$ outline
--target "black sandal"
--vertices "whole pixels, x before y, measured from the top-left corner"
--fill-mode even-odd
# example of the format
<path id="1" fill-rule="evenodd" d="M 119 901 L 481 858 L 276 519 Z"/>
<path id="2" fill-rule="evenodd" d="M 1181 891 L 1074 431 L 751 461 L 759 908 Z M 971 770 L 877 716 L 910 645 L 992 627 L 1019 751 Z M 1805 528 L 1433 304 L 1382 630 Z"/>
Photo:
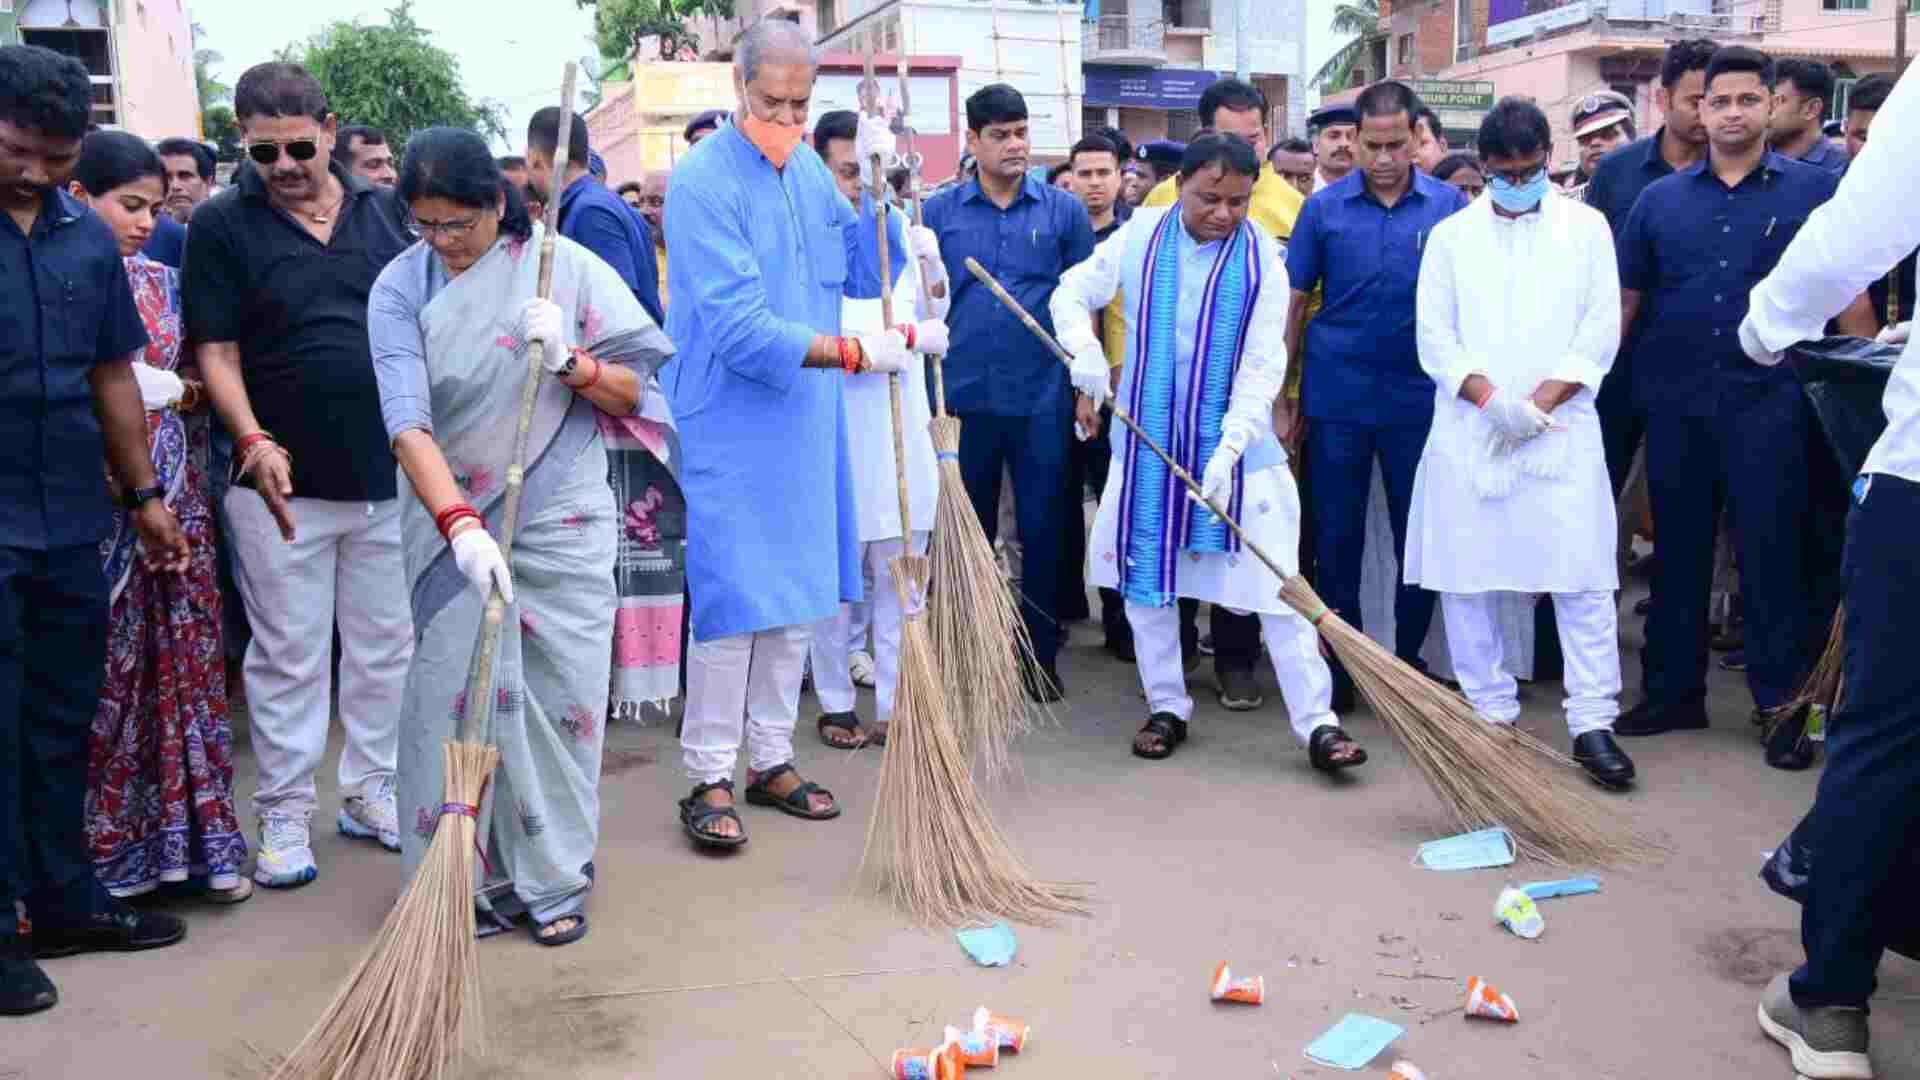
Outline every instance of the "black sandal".
<path id="1" fill-rule="evenodd" d="M 1314 768 L 1324 772 L 1333 773 L 1365 764 L 1367 760 L 1366 751 L 1341 728 L 1335 725 L 1327 724 L 1315 728 L 1310 737 L 1308 746 L 1311 764 Z M 1354 752 L 1344 760 L 1336 757 L 1335 753 L 1350 746 Z"/>
<path id="2" fill-rule="evenodd" d="M 809 797 L 816 794 L 832 798 L 832 793 L 814 782 L 803 782 L 785 796 L 776 795 L 767 787 L 768 781 L 795 771 L 791 762 L 776 766 L 762 774 L 754 783 L 749 784 L 745 791 L 746 801 L 751 804 L 774 807 L 789 815 L 809 820 L 827 820 L 838 817 L 842 811 L 836 802 L 824 811 L 813 811 L 809 805 Z"/>
<path id="3" fill-rule="evenodd" d="M 1153 713 L 1136 735 L 1132 749 L 1133 755 L 1150 760 L 1160 760 L 1170 757 L 1178 746 L 1187 739 L 1188 722 L 1177 719 L 1172 713 Z M 1139 737 L 1143 734 L 1150 734 L 1161 740 L 1158 750 L 1142 750 Z"/>
<path id="4" fill-rule="evenodd" d="M 822 713 L 817 720 L 817 729 L 823 743 L 833 749 L 847 751 L 859 750 L 866 746 L 884 747 L 886 743 L 885 734 L 871 730 L 864 731 L 860 729 L 857 715 L 851 711 L 839 713 Z M 827 732 L 829 728 L 855 735 L 855 741 L 847 744 L 837 743 L 829 738 Z"/>
<path id="5" fill-rule="evenodd" d="M 717 849 L 731 849 L 740 847 L 747 842 L 744 826 L 733 806 L 717 807 L 705 803 L 701 797 L 711 790 L 723 789 L 732 795 L 734 786 L 730 779 L 696 786 L 690 795 L 679 802 L 681 822 L 684 830 L 697 845 Z M 709 831 L 708 827 L 718 818 L 730 818 L 742 829 L 738 836 L 724 836 Z"/>
<path id="6" fill-rule="evenodd" d="M 531 921 L 529 930 L 534 941 L 543 946 L 555 947 L 572 943 L 579 940 L 586 935 L 589 927 L 588 919 L 583 911 L 558 917 L 548 922 Z M 543 936 L 541 932 L 550 926 L 568 919 L 575 919 L 575 927 L 555 934 Z"/>

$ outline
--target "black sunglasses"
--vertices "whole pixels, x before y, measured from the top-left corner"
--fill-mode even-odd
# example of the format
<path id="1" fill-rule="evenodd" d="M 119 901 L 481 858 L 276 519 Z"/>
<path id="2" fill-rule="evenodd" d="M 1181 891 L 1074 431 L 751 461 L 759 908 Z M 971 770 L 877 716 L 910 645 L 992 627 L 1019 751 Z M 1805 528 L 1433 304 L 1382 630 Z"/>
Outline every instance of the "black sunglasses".
<path id="1" fill-rule="evenodd" d="M 248 145 L 247 152 L 252 160 L 262 165 L 271 165 L 279 160 L 282 148 L 281 144 L 270 142 L 253 142 Z M 317 141 L 309 139 L 289 141 L 284 146 L 285 151 L 294 161 L 301 162 L 311 160 L 318 152 Z"/>

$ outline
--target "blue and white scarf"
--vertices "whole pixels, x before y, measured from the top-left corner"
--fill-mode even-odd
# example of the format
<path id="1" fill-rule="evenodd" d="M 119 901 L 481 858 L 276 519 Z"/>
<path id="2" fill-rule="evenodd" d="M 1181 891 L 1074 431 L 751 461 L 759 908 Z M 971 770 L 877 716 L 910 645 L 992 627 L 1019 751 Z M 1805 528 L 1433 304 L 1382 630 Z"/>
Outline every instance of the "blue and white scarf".
<path id="1" fill-rule="evenodd" d="M 1220 244 L 1198 312 L 1184 400 L 1175 400 L 1178 331 L 1181 260 L 1177 229 L 1183 228 L 1180 203 L 1164 215 L 1148 244 L 1143 284 L 1132 324 L 1138 370 L 1125 406 L 1144 431 L 1197 479 L 1221 440 L 1222 426 L 1262 278 L 1257 239 L 1249 222 Z M 1176 601 L 1177 553 L 1238 553 L 1240 542 L 1217 516 L 1200 511 L 1164 461 L 1130 436 L 1126 441 L 1118 521 L 1118 545 L 1123 557 L 1121 591 L 1128 601 L 1161 608 Z M 1227 511 L 1238 519 L 1243 496 L 1243 472 L 1236 466 Z"/>

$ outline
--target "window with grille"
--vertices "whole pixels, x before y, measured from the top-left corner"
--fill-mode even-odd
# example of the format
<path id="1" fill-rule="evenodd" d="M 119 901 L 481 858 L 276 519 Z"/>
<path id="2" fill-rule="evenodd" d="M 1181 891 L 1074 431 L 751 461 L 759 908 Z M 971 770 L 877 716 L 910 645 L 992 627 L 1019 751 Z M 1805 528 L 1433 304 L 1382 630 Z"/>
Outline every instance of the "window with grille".
<path id="1" fill-rule="evenodd" d="M 1870 6 L 1870 0 L 1822 0 L 1822 9 L 1826 11 L 1868 11 Z"/>

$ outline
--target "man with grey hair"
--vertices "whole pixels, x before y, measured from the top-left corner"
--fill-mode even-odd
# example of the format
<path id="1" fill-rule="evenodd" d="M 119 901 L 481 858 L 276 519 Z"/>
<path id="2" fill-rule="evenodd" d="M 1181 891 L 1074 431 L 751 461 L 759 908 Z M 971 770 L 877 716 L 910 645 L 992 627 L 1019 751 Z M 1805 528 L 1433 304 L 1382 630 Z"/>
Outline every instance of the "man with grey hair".
<path id="1" fill-rule="evenodd" d="M 836 817 L 841 809 L 827 790 L 801 779 L 792 761 L 802 667 L 813 625 L 862 597 L 861 558 L 842 387 L 843 373 L 903 371 L 910 358 L 907 335 L 890 327 L 853 337 L 841 334 L 841 310 L 858 219 L 805 135 L 817 64 L 811 43 L 794 23 L 767 19 L 748 29 L 734 55 L 738 108 L 672 174 L 665 219 L 672 304 L 667 325 L 679 357 L 664 375 L 682 441 L 681 483 L 688 507 L 687 577 L 692 609 L 682 746 L 693 793 L 679 803 L 682 828 L 702 847 L 733 848 L 747 840 L 734 806 L 733 781 L 743 729 L 750 750 L 747 801 L 813 821 Z M 861 160 L 894 149 L 883 122 L 864 123 L 858 141 Z"/>

